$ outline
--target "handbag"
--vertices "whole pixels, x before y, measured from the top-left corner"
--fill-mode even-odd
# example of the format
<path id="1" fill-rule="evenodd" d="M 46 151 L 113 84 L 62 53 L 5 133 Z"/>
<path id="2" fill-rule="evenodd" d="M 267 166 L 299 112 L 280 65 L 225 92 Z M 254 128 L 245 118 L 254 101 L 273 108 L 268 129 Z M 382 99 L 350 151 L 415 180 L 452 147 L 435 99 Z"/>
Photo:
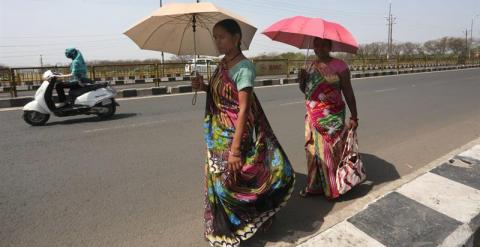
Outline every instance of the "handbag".
<path id="1" fill-rule="evenodd" d="M 366 178 L 366 173 L 361 159 L 359 153 L 358 143 L 357 139 L 357 135 L 355 130 L 349 130 L 339 165 L 336 172 L 336 184 L 340 195 L 344 194 L 350 190 L 355 186 L 363 182 Z"/>

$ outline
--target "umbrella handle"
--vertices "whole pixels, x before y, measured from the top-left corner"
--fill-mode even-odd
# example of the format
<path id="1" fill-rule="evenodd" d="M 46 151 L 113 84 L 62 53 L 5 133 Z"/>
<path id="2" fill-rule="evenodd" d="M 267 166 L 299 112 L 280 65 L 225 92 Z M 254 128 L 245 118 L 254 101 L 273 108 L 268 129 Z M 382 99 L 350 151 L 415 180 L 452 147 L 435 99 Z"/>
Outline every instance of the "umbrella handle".
<path id="1" fill-rule="evenodd" d="M 196 105 L 197 99 L 197 91 L 196 89 L 193 97 L 192 100 L 192 105 Z"/>

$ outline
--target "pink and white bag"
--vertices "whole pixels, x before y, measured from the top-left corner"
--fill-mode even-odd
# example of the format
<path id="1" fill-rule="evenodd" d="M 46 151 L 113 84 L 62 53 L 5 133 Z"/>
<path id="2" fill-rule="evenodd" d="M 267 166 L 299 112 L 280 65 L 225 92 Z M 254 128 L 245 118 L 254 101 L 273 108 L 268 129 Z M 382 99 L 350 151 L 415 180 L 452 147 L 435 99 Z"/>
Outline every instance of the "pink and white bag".
<path id="1" fill-rule="evenodd" d="M 356 131 L 352 130 L 349 130 L 344 149 L 342 153 L 342 158 L 337 169 L 336 174 L 336 181 L 339 194 L 344 194 L 350 190 L 355 186 L 363 182 L 366 178 L 366 173 L 362 162 L 360 158 L 357 137 Z"/>

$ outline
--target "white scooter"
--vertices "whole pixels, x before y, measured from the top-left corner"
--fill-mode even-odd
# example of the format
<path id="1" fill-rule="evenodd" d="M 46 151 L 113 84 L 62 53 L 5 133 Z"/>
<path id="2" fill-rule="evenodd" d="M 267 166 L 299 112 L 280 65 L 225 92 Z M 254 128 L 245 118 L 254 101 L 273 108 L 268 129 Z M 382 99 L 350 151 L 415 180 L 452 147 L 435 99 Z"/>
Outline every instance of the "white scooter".
<path id="1" fill-rule="evenodd" d="M 67 104 L 66 106 L 58 108 L 54 103 L 52 95 L 54 89 L 57 82 L 56 75 L 61 75 L 49 70 L 44 73 L 42 77 L 44 81 L 38 89 L 35 94 L 34 100 L 30 102 L 23 107 L 23 119 L 29 124 L 33 126 L 40 126 L 45 124 L 49 119 L 51 114 L 60 117 L 95 114 L 101 118 L 106 119 L 112 117 L 115 113 L 118 104 L 115 100 L 116 91 L 107 85 L 109 83 L 88 84 L 77 91 L 76 89 L 76 95 L 80 95 L 75 100 L 73 104 Z M 68 94 L 72 96 L 72 91 Z"/>

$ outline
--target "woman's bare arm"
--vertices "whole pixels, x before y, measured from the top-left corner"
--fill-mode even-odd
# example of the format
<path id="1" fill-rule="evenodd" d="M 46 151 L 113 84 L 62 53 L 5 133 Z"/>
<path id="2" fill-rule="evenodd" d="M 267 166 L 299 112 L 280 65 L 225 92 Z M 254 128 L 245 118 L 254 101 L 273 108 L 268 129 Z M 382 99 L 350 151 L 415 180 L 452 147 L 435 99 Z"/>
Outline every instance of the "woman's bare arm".
<path id="1" fill-rule="evenodd" d="M 239 92 L 239 109 L 237 122 L 233 139 L 230 152 L 232 155 L 229 156 L 229 164 L 232 170 L 236 170 L 240 169 L 242 165 L 241 156 L 240 157 L 241 151 L 241 144 L 242 136 L 246 128 L 246 124 L 249 113 L 250 115 L 250 110 L 253 98 L 253 89 L 250 87 L 244 89 Z"/>
<path id="2" fill-rule="evenodd" d="M 349 68 L 348 70 L 347 68 L 344 72 L 340 73 L 341 85 L 341 90 L 344 96 L 349 109 L 351 114 L 351 117 L 355 119 L 358 117 L 357 109 L 356 100 L 351 83 L 350 74 Z"/>

